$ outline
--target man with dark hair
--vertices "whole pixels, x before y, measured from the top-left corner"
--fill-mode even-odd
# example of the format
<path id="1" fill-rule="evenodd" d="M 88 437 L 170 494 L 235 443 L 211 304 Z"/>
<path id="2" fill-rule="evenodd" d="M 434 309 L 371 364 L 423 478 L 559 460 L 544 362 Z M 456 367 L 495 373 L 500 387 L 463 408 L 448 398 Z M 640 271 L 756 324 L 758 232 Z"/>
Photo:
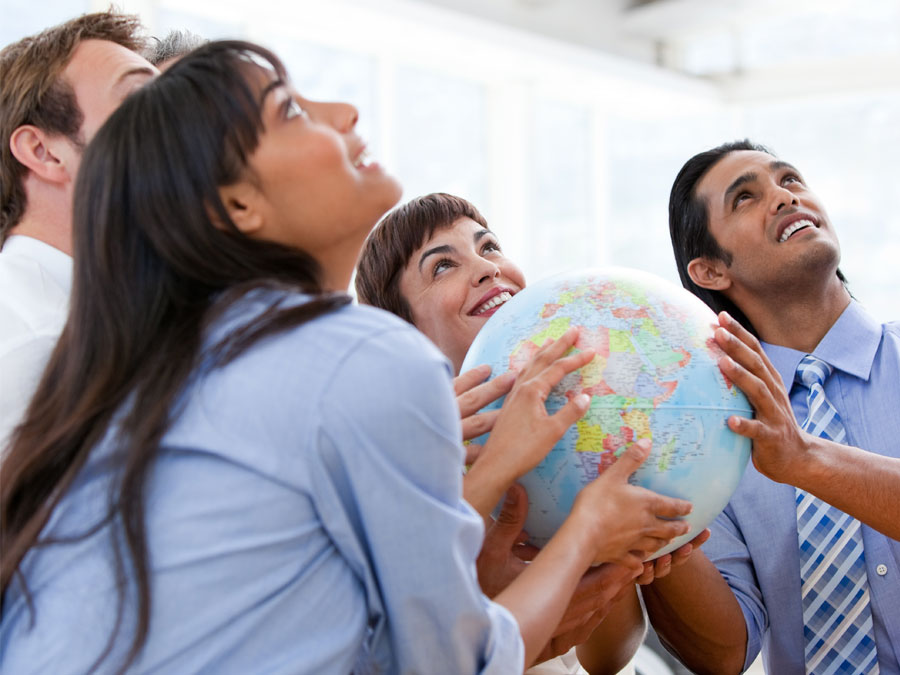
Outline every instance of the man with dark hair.
<path id="1" fill-rule="evenodd" d="M 116 106 L 131 92 L 159 72 L 136 52 L 145 47 L 138 18 L 109 11 L 82 16 L 7 46 L 0 52 L 0 248 L 0 424 L 0 452 L 23 413 L 66 318 L 72 263 L 71 210 L 73 185 L 83 149 Z"/>
<path id="2" fill-rule="evenodd" d="M 713 524 L 710 542 L 667 576 L 642 587 L 648 613 L 661 638 L 684 663 L 699 672 L 726 673 L 747 669 L 761 649 L 768 673 L 900 673 L 900 489 L 900 323 L 879 324 L 850 296 L 838 267 L 840 251 L 836 234 L 823 207 L 798 170 L 762 147 L 743 140 L 700 153 L 686 163 L 675 180 L 670 197 L 670 234 L 682 283 L 717 311 L 726 310 L 738 319 L 722 314 L 717 339 L 728 355 L 721 367 L 748 395 L 756 410 L 755 420 L 729 419 L 729 427 L 753 440 L 753 461 L 727 508 Z"/>

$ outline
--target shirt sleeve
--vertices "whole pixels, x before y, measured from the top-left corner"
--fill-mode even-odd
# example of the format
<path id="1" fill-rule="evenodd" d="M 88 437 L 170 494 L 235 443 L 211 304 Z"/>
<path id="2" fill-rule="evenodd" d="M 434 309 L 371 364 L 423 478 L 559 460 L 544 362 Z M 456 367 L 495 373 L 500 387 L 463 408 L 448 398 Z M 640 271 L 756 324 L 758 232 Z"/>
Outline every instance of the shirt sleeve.
<path id="1" fill-rule="evenodd" d="M 483 522 L 461 498 L 461 469 L 463 461 L 459 415 L 452 390 L 449 366 L 439 352 L 418 333 L 405 327 L 368 337 L 343 360 L 320 404 L 319 448 L 323 478 L 317 486 L 325 527 L 361 577 L 368 597 L 371 659 L 387 672 L 431 672 L 438 663 L 442 671 L 458 673 L 498 673 L 521 672 L 525 655 L 517 623 L 508 611 L 487 599 L 479 589 L 474 562 L 483 538 Z"/>
<path id="2" fill-rule="evenodd" d="M 760 653 L 762 637 L 768 626 L 768 617 L 750 553 L 730 504 L 714 521 L 710 526 L 711 536 L 703 549 L 728 584 L 737 599 L 743 613 L 748 633 L 747 651 L 743 669 L 746 670 Z"/>

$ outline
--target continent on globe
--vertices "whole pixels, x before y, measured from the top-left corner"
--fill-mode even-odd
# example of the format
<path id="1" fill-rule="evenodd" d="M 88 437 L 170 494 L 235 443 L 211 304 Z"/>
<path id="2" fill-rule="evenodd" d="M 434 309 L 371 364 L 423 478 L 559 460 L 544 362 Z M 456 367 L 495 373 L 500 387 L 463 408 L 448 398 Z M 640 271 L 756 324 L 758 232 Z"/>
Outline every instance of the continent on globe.
<path id="1" fill-rule="evenodd" d="M 525 527 L 533 544 L 543 546 L 564 521 L 579 490 L 614 462 L 624 449 L 643 437 L 652 440 L 652 454 L 630 481 L 664 495 L 690 500 L 695 507 L 687 518 L 692 530 L 649 557 L 653 559 L 682 545 L 708 526 L 724 508 L 736 488 L 750 457 L 750 440 L 733 433 L 725 423 L 731 414 L 752 417 L 753 411 L 743 394 L 723 376 L 716 363 L 722 354 L 713 339 L 716 316 L 702 301 L 683 289 L 653 275 L 636 270 L 610 267 L 567 272 L 528 286 L 498 310 L 475 337 L 461 370 L 488 363 L 495 374 L 520 369 L 548 339 L 558 339 L 571 325 L 581 328 L 575 350 L 592 349 L 598 354 L 588 365 L 564 378 L 547 399 L 547 410 L 555 412 L 570 398 L 586 392 L 592 399 L 587 413 L 566 434 L 539 465 L 520 480 L 529 494 L 529 512 Z M 488 407 L 501 407 L 502 399 Z"/>

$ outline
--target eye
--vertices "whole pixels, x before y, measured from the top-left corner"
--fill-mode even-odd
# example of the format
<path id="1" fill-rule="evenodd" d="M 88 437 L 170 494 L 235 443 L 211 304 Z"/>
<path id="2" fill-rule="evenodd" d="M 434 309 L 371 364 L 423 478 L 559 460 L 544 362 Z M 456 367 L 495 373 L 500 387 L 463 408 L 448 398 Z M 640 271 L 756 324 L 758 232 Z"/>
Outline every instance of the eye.
<path id="1" fill-rule="evenodd" d="M 486 240 L 482 246 L 481 251 L 483 255 L 490 253 L 498 253 L 502 252 L 501 248 L 498 242 L 491 240 Z"/>
<path id="2" fill-rule="evenodd" d="M 802 179 L 798 175 L 791 173 L 787 173 L 782 179 L 782 184 L 788 184 L 797 183 L 802 184 Z"/>
<path id="3" fill-rule="evenodd" d="M 446 271 L 456 266 L 456 263 L 452 260 L 448 258 L 441 258 L 436 261 L 432 267 L 432 277 L 434 278 Z"/>
<path id="4" fill-rule="evenodd" d="M 753 197 L 750 192 L 744 191 L 737 194 L 734 199 L 732 208 L 736 208 L 739 206 L 745 201 Z"/>
<path id="5" fill-rule="evenodd" d="M 292 97 L 285 101 L 283 110 L 285 119 L 292 119 L 299 116 L 306 118 L 308 118 L 308 113 L 300 104 L 297 100 Z"/>

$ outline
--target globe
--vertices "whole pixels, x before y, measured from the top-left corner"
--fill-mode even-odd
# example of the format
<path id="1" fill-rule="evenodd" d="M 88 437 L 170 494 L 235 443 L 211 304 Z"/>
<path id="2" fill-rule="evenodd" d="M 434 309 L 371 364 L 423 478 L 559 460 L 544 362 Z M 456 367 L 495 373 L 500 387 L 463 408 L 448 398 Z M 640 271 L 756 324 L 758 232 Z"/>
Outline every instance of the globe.
<path id="1" fill-rule="evenodd" d="M 612 464 L 629 445 L 644 437 L 652 441 L 652 453 L 629 481 L 659 493 L 692 501 L 694 510 L 686 518 L 692 530 L 648 557 L 652 559 L 676 549 L 700 533 L 725 508 L 749 461 L 751 442 L 726 427 L 729 415 L 753 416 L 748 400 L 720 371 L 716 362 L 722 353 L 713 339 L 716 318 L 713 312 L 693 294 L 652 274 L 630 269 L 609 267 L 570 272 L 545 279 L 518 292 L 485 323 L 467 353 L 461 370 L 487 363 L 495 374 L 522 367 L 548 338 L 558 338 L 571 326 L 581 327 L 574 349 L 595 349 L 597 356 L 582 368 L 566 376 L 545 401 L 549 412 L 557 411 L 571 397 L 584 393 L 591 395 L 588 413 L 572 426 L 538 466 L 520 479 L 529 496 L 529 510 L 525 528 L 532 544 L 543 546 L 563 523 L 579 490 Z M 502 399 L 485 408 L 501 407 Z"/>

